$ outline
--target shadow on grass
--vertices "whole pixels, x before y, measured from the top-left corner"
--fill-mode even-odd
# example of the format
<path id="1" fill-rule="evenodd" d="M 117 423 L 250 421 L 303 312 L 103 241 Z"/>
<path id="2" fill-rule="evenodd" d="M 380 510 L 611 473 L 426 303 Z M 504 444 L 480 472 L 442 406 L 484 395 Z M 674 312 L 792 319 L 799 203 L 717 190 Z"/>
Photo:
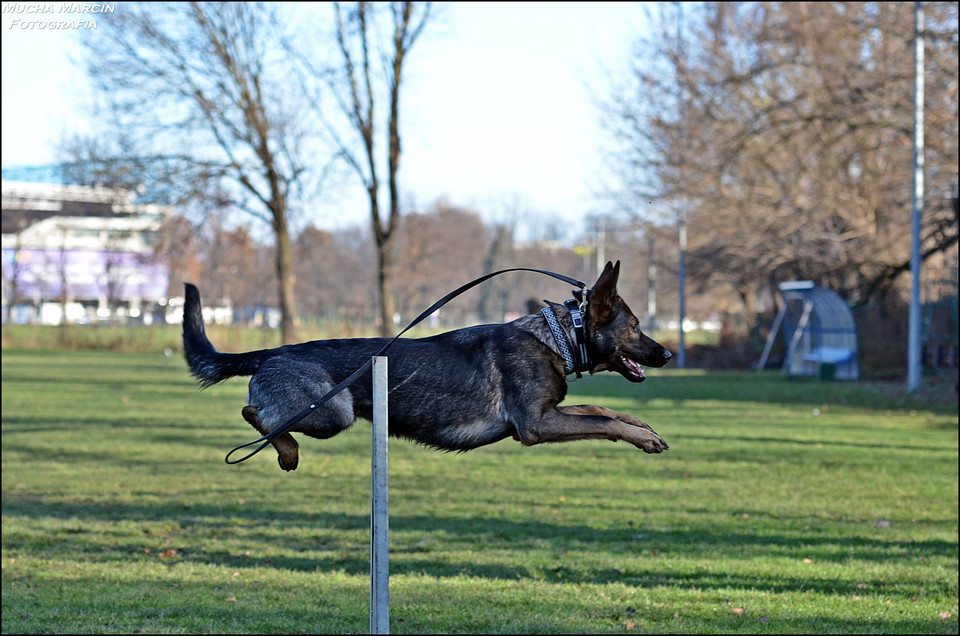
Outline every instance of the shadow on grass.
<path id="1" fill-rule="evenodd" d="M 210 584 L 183 581 L 175 583 L 146 577 L 127 580 L 119 593 L 114 582 L 94 577 L 21 577 L 16 578 L 21 587 L 34 590 L 34 595 L 6 611 L 3 622 L 21 633 L 43 633 L 49 631 L 51 619 L 61 631 L 118 632 L 128 625 L 140 631 L 203 633 L 214 627 L 219 633 L 293 633 L 297 631 L 327 633 L 366 633 L 368 625 L 367 598 L 352 581 L 321 579 L 315 585 L 297 586 L 291 583 L 269 586 L 235 582 L 211 589 Z M 672 618 L 674 609 L 686 614 L 685 607 L 625 609 L 623 615 L 618 608 L 579 599 L 580 612 L 590 614 L 592 608 L 649 623 L 664 633 L 788 633 L 791 628 L 797 633 L 890 633 L 913 634 L 956 633 L 956 620 L 875 617 L 854 620 L 811 615 L 769 616 L 759 624 L 760 614 L 750 613 L 733 621 L 695 615 Z M 448 592 L 429 585 L 423 593 L 405 589 L 402 602 L 392 604 L 390 619 L 392 633 L 477 633 L 476 617 L 457 612 L 422 615 L 422 607 L 456 607 L 465 600 L 451 597 L 463 589 Z M 529 618 L 541 633 L 568 633 L 569 626 L 561 618 L 555 623 L 545 620 L 541 608 L 531 609 L 528 595 L 505 595 L 475 589 L 467 602 L 503 616 L 499 624 L 486 615 L 479 618 L 492 633 L 512 633 Z M 41 599 L 48 595 L 54 595 L 66 585 L 89 591 L 71 604 L 70 610 Z M 91 623 L 90 616 L 117 618 L 106 623 Z M 606 625 L 602 632 L 620 631 Z"/>
<path id="2" fill-rule="evenodd" d="M 824 382 L 811 378 L 789 378 L 778 373 L 742 372 L 712 372 L 701 374 L 673 373 L 669 370 L 662 372 L 656 371 L 640 386 L 627 383 L 621 378 L 607 374 L 570 384 L 570 394 L 598 397 L 675 400 L 679 403 L 704 400 L 727 401 L 742 401 L 777 404 L 808 404 L 814 406 L 825 404 L 884 410 L 913 410 L 957 416 L 958 396 L 953 384 L 941 382 L 918 394 L 907 394 L 904 383 L 888 382 Z"/>
<path id="3" fill-rule="evenodd" d="M 691 435 L 680 432 L 672 434 L 672 439 L 679 440 L 698 440 L 730 445 L 737 442 L 784 445 L 789 448 L 783 450 L 790 458 L 799 459 L 796 451 L 790 448 L 795 446 L 806 447 L 816 444 L 822 444 L 826 447 L 858 448 L 877 450 L 887 450 L 896 452 L 905 451 L 918 451 L 955 454 L 958 446 L 925 446 L 913 445 L 901 442 L 899 436 L 892 434 L 888 431 L 878 432 L 877 437 L 886 436 L 890 441 L 886 443 L 862 443 L 828 439 L 829 431 L 821 431 L 823 436 L 817 439 L 803 440 L 794 438 L 756 437 L 749 437 L 725 435 Z M 754 461 L 779 461 L 783 458 L 769 456 L 769 447 L 765 447 L 761 456 L 755 457 Z M 731 452 L 729 456 L 735 456 L 742 461 L 742 455 Z M 717 452 L 715 456 L 725 456 L 729 453 Z M 903 433 L 904 438 L 910 433 Z"/>
<path id="4" fill-rule="evenodd" d="M 175 445 L 182 445 L 192 449 L 201 446 L 194 437 L 171 434 L 159 436 L 158 447 L 163 453 L 151 459 L 138 455 L 122 455 L 109 448 L 104 449 L 96 439 L 90 439 L 90 449 L 66 448 L 40 449 L 32 445 L 22 445 L 10 442 L 4 442 L 5 453 L 15 454 L 20 453 L 47 463 L 84 464 L 98 466 L 111 466 L 139 473 L 180 475 L 189 474 L 198 461 L 195 453 L 181 453 L 177 455 L 171 455 L 171 446 L 176 450 Z M 222 448 L 226 446 L 226 442 L 217 443 L 213 440 L 201 445 Z"/>
<path id="5" fill-rule="evenodd" d="M 323 606 L 319 608 L 315 602 L 290 602 L 298 593 L 302 600 L 304 589 L 293 590 L 290 585 L 260 586 L 237 582 L 215 587 L 205 583 L 163 580 L 147 577 L 126 579 L 121 590 L 114 581 L 92 576 L 50 577 L 19 576 L 14 579 L 21 591 L 28 588 L 31 592 L 4 606 L 4 633 L 262 633 L 269 634 L 306 632 L 303 626 L 324 625 L 324 631 L 310 633 L 364 633 L 369 623 L 355 585 L 329 580 L 322 582 Z M 84 594 L 73 594 L 66 604 L 62 600 L 65 590 L 84 589 Z M 285 599 L 277 599 L 274 589 L 281 589 Z"/>
<path id="6" fill-rule="evenodd" d="M 394 574 L 424 574 L 436 577 L 470 577 L 505 580 L 532 579 L 561 583 L 622 584 L 644 587 L 663 586 L 703 590 L 738 588 L 774 591 L 812 591 L 834 595 L 864 593 L 858 586 L 868 580 L 871 592 L 905 587 L 930 588 L 932 581 L 904 576 L 893 582 L 872 581 L 865 572 L 862 581 L 701 570 L 664 572 L 662 567 L 649 565 L 664 557 L 713 560 L 719 553 L 741 558 L 808 558 L 818 563 L 890 562 L 904 559 L 904 554 L 957 559 L 957 543 L 943 540 L 904 541 L 861 537 L 780 533 L 721 532 L 697 526 L 668 531 L 644 531 L 641 542 L 636 539 L 637 528 L 601 530 L 581 525 L 563 525 L 539 521 L 521 522 L 502 519 L 396 515 L 390 521 L 392 531 L 430 537 L 431 533 L 442 532 L 429 543 L 448 558 L 432 557 L 431 550 L 417 544 L 402 546 L 395 537 L 390 571 Z M 342 572 L 360 576 L 370 571 L 363 541 L 369 528 L 369 516 L 338 513 L 313 514 L 204 505 L 139 505 L 104 502 L 51 502 L 35 496 L 6 495 L 2 513 L 7 522 L 18 517 L 28 520 L 17 524 L 30 525 L 42 518 L 78 519 L 81 525 L 48 538 L 20 537 L 14 532 L 5 533 L 4 550 L 10 554 L 30 550 L 32 541 L 43 541 L 45 557 L 128 563 L 157 557 L 144 555 L 143 543 L 105 543 L 98 540 L 103 531 L 83 529 L 83 522 L 109 524 L 122 520 L 137 522 L 176 522 L 179 528 L 172 532 L 176 556 L 169 563 L 187 562 L 234 568 L 266 567 L 305 572 Z M 541 561 L 549 559 L 549 565 L 513 565 L 449 558 L 450 553 L 475 550 L 494 554 L 499 550 L 530 550 Z M 615 568 L 570 567 L 556 552 L 621 554 L 623 566 Z M 203 542 L 208 537 L 225 538 L 247 547 L 233 554 L 226 548 L 205 548 Z M 275 555 L 279 547 L 285 552 L 310 556 Z"/>

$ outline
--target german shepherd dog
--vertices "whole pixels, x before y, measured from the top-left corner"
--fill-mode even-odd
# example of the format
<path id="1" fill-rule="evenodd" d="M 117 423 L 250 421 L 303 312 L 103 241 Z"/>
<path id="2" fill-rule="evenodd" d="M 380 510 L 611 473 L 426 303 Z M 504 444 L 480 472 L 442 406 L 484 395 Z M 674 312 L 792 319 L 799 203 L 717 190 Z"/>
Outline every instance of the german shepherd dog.
<path id="1" fill-rule="evenodd" d="M 624 440 L 648 453 L 661 453 L 669 447 L 648 425 L 633 416 L 595 405 L 559 406 L 567 391 L 566 375 L 571 371 L 562 353 L 569 343 L 558 343 L 558 338 L 573 339 L 574 322 L 566 306 L 548 302 L 560 327 L 555 336 L 543 314 L 529 315 L 505 324 L 475 326 L 420 339 L 399 339 L 389 351 L 389 434 L 442 450 L 466 451 L 511 437 L 524 445 L 587 439 Z M 320 340 L 243 353 L 218 353 L 205 335 L 199 291 L 187 283 L 183 322 L 184 353 L 189 369 L 205 388 L 235 376 L 252 376 L 242 417 L 263 435 L 284 424 L 355 371 L 383 347 L 387 338 Z M 641 331 L 638 320 L 616 291 L 620 262 L 608 263 L 594 286 L 582 318 L 588 359 L 581 371 L 616 371 L 633 383 L 645 380 L 643 367 L 662 367 L 672 354 Z M 290 430 L 323 440 L 348 428 L 357 418 L 372 419 L 372 378 L 369 373 L 295 424 Z M 298 467 L 298 443 L 288 431 L 272 440 L 281 468 L 288 471 Z"/>

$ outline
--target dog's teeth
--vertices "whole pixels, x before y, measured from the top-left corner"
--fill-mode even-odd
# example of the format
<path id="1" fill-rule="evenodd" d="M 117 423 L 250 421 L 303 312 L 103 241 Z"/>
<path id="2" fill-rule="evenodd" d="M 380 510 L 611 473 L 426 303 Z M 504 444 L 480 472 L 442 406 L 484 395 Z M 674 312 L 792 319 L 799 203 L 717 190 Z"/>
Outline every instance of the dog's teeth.
<path id="1" fill-rule="evenodd" d="M 638 364 L 634 361 L 630 359 L 625 356 L 621 355 L 621 360 L 625 367 L 626 366 L 629 371 L 634 374 L 641 378 L 645 378 L 645 374 L 642 366 Z"/>

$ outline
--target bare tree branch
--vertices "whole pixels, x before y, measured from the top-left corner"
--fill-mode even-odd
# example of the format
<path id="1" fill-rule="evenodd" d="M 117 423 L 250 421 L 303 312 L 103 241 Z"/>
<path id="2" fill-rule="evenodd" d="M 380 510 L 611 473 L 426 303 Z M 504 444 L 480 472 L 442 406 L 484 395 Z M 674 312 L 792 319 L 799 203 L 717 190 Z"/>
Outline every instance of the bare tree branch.
<path id="1" fill-rule="evenodd" d="M 315 159 L 327 153 L 319 136 L 323 129 L 311 105 L 316 93 L 296 92 L 297 82 L 292 86 L 287 72 L 299 54 L 286 48 L 289 42 L 276 15 L 280 7 L 256 3 L 190 3 L 180 4 L 130 3 L 103 22 L 103 37 L 85 40 L 90 54 L 90 72 L 111 102 L 115 129 L 131 140 L 125 158 L 145 180 L 166 182 L 179 191 L 178 199 L 198 201 L 203 196 L 229 197 L 231 205 L 270 225 L 276 244 L 275 254 L 284 341 L 294 341 L 296 312 L 289 232 L 293 196 L 302 194 L 305 182 L 315 175 L 321 183 L 329 170 L 329 164 Z M 300 89 L 318 78 L 301 77 Z"/>

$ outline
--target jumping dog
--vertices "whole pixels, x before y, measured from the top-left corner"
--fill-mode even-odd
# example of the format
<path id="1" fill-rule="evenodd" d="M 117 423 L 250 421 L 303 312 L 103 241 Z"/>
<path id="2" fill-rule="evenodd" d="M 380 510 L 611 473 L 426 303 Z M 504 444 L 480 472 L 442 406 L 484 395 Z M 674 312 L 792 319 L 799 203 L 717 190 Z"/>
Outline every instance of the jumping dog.
<path id="1" fill-rule="evenodd" d="M 567 393 L 566 375 L 576 372 L 616 371 L 633 383 L 645 380 L 644 367 L 663 367 L 673 355 L 641 331 L 638 319 L 617 293 L 620 263 L 608 263 L 592 290 L 563 305 L 549 302 L 543 312 L 526 316 L 505 324 L 473 326 L 426 338 L 397 340 L 389 351 L 389 434 L 446 451 L 466 451 L 511 437 L 524 445 L 587 439 L 624 440 L 648 453 L 662 453 L 669 446 L 646 424 L 635 417 L 596 405 L 558 406 Z M 243 353 L 218 353 L 206 337 L 198 288 L 187 283 L 183 322 L 184 356 L 191 372 L 205 388 L 235 376 L 252 376 L 242 417 L 263 436 L 285 423 L 364 364 L 388 341 L 384 338 L 320 340 Z M 357 418 L 372 419 L 372 389 L 369 373 L 288 429 L 318 439 L 328 439 L 349 427 Z M 288 431 L 272 440 L 282 469 L 294 470 L 298 463 L 298 443 Z"/>

